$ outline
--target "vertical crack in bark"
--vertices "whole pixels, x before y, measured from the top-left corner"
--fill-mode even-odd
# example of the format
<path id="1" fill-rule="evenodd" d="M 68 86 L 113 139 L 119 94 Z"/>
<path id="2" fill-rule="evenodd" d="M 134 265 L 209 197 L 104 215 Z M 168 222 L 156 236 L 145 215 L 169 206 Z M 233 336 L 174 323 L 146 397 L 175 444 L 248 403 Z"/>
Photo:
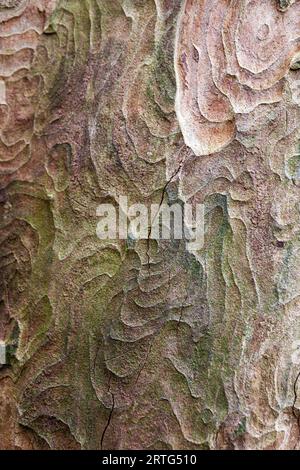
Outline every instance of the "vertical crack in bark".
<path id="1" fill-rule="evenodd" d="M 160 210 L 162 206 L 166 192 L 169 185 L 180 172 L 182 168 L 184 161 L 184 157 L 180 160 L 179 166 L 166 183 L 162 191 L 162 195 L 161 198 L 157 212 L 150 223 L 150 226 L 148 231 L 147 246 L 147 254 L 146 252 L 148 268 L 148 269 L 150 273 L 150 252 L 149 254 L 150 248 L 150 239 L 152 232 L 153 225 L 157 217 L 159 216 Z"/>
<path id="2" fill-rule="evenodd" d="M 299 371 L 294 382 L 293 388 L 294 394 L 294 399 L 293 403 L 292 408 L 293 415 L 297 421 L 298 427 L 300 432 L 300 413 L 298 409 L 297 410 L 296 405 L 298 398 L 298 390 L 297 392 L 299 377 L 300 379 L 300 371 Z"/>
<path id="3" fill-rule="evenodd" d="M 107 422 L 103 430 L 101 438 L 100 445 L 101 450 L 103 450 L 103 447 L 105 436 L 110 426 L 115 407 L 115 395 L 110 390 L 110 381 L 108 391 L 110 393 L 112 401 L 112 405 L 110 411 Z"/>
<path id="4" fill-rule="evenodd" d="M 182 304 L 179 318 L 177 324 L 176 333 L 178 336 L 179 332 L 179 328 L 182 321 L 183 316 L 184 314 L 184 310 L 187 306 L 185 304 L 188 298 L 188 292 L 185 297 L 184 302 Z"/>

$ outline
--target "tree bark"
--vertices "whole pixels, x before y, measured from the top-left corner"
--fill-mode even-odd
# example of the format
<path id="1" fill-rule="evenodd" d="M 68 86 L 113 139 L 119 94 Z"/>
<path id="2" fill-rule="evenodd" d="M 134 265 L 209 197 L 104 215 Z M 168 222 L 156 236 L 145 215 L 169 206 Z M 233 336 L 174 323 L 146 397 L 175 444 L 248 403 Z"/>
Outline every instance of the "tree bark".
<path id="1" fill-rule="evenodd" d="M 0 370 L 0 449 L 299 449 L 300 295 L 300 183 L 300 0 L 1 0 L 0 5 L 0 71 L 1 273 L 0 338 L 6 346 L 7 360 Z M 98 205 L 110 203 L 118 208 L 118 197 L 126 194 L 131 203 L 205 205 L 205 245 L 193 254 L 186 249 L 186 240 L 99 240 L 96 234 Z"/>

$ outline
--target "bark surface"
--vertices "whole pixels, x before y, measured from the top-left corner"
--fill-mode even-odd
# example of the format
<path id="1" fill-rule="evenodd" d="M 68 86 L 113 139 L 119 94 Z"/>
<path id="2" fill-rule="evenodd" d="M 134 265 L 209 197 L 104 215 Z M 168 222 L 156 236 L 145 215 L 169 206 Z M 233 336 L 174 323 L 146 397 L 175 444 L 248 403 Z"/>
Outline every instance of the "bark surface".
<path id="1" fill-rule="evenodd" d="M 0 369 L 0 449 L 299 449 L 300 365 L 300 145 L 300 0 L 0 0 L 0 145 L 1 275 L 0 338 L 6 345 L 9 360 Z M 98 240 L 96 208 L 105 203 L 117 205 L 119 195 L 127 195 L 131 203 L 185 203 L 205 205 L 205 246 L 194 255 L 186 249 L 186 240 Z"/>

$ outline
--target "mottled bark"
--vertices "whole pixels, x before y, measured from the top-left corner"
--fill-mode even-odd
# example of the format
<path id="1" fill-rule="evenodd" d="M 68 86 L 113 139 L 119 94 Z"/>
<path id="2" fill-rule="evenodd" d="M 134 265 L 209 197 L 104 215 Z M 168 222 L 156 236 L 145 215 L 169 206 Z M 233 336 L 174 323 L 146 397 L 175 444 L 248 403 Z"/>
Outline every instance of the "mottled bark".
<path id="1" fill-rule="evenodd" d="M 0 369 L 0 449 L 30 449 L 299 449 L 300 436 L 298 423 L 300 355 L 300 240 L 299 236 L 300 170 L 300 0 L 0 0 L 0 72 L 1 272 L 0 337 L 8 347 L 8 363 Z M 186 249 L 186 241 L 124 240 L 100 241 L 96 235 L 96 208 L 103 203 L 117 204 L 119 195 L 128 195 L 131 203 L 191 202 L 205 205 L 205 246 L 194 255 Z"/>

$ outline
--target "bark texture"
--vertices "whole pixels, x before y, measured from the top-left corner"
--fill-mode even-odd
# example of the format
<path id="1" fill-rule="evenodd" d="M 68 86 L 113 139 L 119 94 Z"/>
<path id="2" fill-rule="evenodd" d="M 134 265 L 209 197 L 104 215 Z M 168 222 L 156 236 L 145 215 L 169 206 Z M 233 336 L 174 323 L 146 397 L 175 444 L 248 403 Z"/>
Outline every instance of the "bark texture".
<path id="1" fill-rule="evenodd" d="M 0 369 L 0 449 L 299 449 L 300 365 L 300 144 L 300 0 L 0 0 L 0 71 L 1 273 L 0 338 L 7 344 L 8 363 Z M 131 203 L 186 202 L 205 205 L 205 246 L 195 254 L 188 253 L 185 241 L 126 240 L 100 241 L 96 235 L 96 207 L 105 202 L 117 205 L 119 195 L 128 195 Z"/>

